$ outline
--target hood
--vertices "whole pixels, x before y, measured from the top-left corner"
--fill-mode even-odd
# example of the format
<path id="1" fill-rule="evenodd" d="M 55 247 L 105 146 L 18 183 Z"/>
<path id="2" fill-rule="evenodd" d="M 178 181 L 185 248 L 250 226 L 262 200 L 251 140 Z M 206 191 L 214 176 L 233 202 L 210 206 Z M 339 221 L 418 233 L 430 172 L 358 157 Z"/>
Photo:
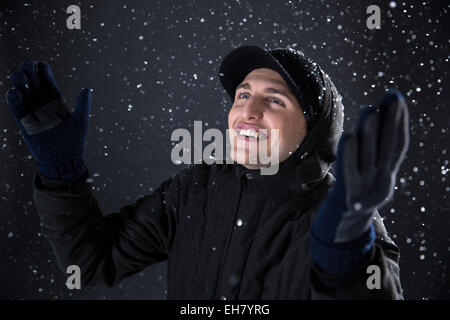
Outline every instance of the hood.
<path id="1" fill-rule="evenodd" d="M 306 185 L 322 180 L 327 174 L 336 159 L 337 146 L 343 130 L 343 111 L 342 98 L 328 75 L 314 62 L 305 56 L 302 52 L 290 50 L 275 49 L 268 52 L 277 60 L 278 66 L 271 68 L 279 73 L 279 65 L 283 65 L 283 59 L 287 59 L 294 53 L 301 56 L 306 62 L 306 66 L 301 69 L 302 75 L 296 78 L 301 78 L 304 96 L 309 96 L 314 119 L 313 125 L 308 127 L 308 132 L 298 149 L 288 158 L 279 164 L 279 171 L 274 175 L 261 175 L 259 170 L 248 169 L 239 164 L 235 164 L 235 173 L 239 177 L 245 174 L 252 179 L 262 180 L 266 183 L 281 181 L 285 184 L 291 181 L 295 185 Z M 234 92 L 229 85 L 225 88 L 233 101 Z M 227 83 L 222 79 L 228 76 L 221 71 L 222 83 Z M 256 68 L 246 68 L 247 73 Z M 222 64 L 221 70 L 226 70 Z M 263 67 L 272 67 L 269 64 Z"/>

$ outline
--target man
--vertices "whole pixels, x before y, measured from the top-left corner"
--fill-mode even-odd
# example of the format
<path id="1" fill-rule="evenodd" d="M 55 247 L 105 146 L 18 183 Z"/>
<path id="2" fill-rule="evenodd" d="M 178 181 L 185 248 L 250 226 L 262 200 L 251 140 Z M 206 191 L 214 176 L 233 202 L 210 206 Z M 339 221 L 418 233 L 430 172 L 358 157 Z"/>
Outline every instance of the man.
<path id="1" fill-rule="evenodd" d="M 64 104 L 49 66 L 45 63 L 24 62 L 12 77 L 13 88 L 7 94 L 8 104 L 35 159 L 38 171 L 34 179 L 34 198 L 43 226 L 43 231 L 53 248 L 60 268 L 65 271 L 68 265 L 75 264 L 81 267 L 83 285 L 115 285 L 122 279 L 160 261 L 168 260 L 168 299 L 402 299 L 402 291 L 399 279 L 398 248 L 388 236 L 377 210 L 391 198 L 398 169 L 408 146 L 408 113 L 404 98 L 396 91 L 387 92 L 379 108 L 364 108 L 356 132 L 343 136 L 338 145 L 343 123 L 343 107 L 335 86 L 319 66 L 298 51 L 290 49 L 265 50 L 250 45 L 233 50 L 225 57 L 220 69 L 221 83 L 234 102 L 228 117 L 230 138 L 243 139 L 244 143 L 232 146 L 231 154 L 234 164 L 193 165 L 162 184 L 156 191 L 115 213 L 103 217 L 88 181 L 89 173 L 83 161 L 84 143 L 91 103 L 91 91 L 81 90 L 73 115 Z M 250 162 L 249 149 L 263 130 L 278 129 L 279 169 L 274 175 L 260 175 L 261 163 Z M 336 159 L 336 180 L 328 171 Z"/>

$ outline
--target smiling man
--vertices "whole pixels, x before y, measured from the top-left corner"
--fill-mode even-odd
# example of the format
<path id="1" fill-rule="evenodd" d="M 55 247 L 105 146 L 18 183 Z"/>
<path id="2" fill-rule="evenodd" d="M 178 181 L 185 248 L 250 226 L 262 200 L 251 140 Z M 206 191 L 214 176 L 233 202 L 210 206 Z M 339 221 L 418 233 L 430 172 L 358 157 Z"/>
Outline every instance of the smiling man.
<path id="1" fill-rule="evenodd" d="M 123 207 L 119 212 L 103 216 L 95 198 L 83 154 L 91 104 L 91 91 L 82 89 L 73 114 L 64 104 L 48 64 L 24 62 L 12 77 L 13 87 L 7 94 L 8 104 L 33 155 L 38 169 L 34 179 L 34 198 L 43 226 L 43 232 L 51 244 L 61 269 L 64 273 L 68 265 L 79 265 L 82 272 L 82 284 L 115 286 L 124 278 L 160 261 L 168 260 L 168 299 L 402 299 L 398 264 L 399 250 L 388 236 L 377 210 L 392 197 L 396 175 L 408 145 L 408 113 L 404 98 L 396 91 L 387 92 L 379 108 L 364 107 L 356 130 L 341 137 L 343 122 L 343 106 L 338 92 L 328 76 L 301 52 L 290 49 L 264 50 L 253 45 L 235 49 L 225 57 L 220 68 L 221 83 L 233 101 L 228 118 L 231 139 L 238 141 L 230 151 L 234 164 L 194 165 L 162 183 L 155 192 Z M 259 170 L 267 164 L 252 158 L 251 146 L 262 142 L 270 145 L 270 151 L 279 153 L 277 174 L 263 175 Z M 336 180 L 329 171 L 336 159 Z M 277 139 L 271 134 L 277 129 Z"/>

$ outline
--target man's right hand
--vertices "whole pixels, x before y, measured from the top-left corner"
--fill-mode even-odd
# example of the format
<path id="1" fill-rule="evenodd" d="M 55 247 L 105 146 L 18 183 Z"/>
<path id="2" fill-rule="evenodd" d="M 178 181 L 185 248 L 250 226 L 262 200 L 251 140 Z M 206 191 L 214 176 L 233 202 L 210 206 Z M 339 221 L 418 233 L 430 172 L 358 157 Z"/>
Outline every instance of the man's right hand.
<path id="1" fill-rule="evenodd" d="M 83 160 L 83 156 L 92 98 L 92 91 L 88 89 L 82 89 L 78 96 L 75 110 L 72 114 L 63 101 L 50 66 L 44 62 L 23 61 L 20 65 L 19 70 L 11 75 L 12 87 L 7 93 L 6 98 L 11 111 L 20 129 L 22 136 L 29 148 L 36 162 L 37 168 L 42 175 L 49 178 L 66 180 L 81 177 L 87 170 Z"/>

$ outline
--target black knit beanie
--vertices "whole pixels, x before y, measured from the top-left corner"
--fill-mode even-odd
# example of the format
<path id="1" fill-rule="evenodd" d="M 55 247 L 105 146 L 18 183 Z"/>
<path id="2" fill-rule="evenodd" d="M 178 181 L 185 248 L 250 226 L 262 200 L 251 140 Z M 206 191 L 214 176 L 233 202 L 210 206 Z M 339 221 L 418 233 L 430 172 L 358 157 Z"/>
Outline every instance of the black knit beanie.
<path id="1" fill-rule="evenodd" d="M 235 88 L 243 81 L 247 74 L 256 69 L 261 68 L 269 68 L 278 72 L 284 79 L 299 102 L 304 114 L 309 131 L 314 126 L 315 120 L 325 95 L 326 85 L 325 86 L 324 74 L 319 66 L 300 51 L 290 48 L 279 48 L 271 50 L 267 50 L 254 46 L 242 46 L 230 52 L 223 60 L 220 67 L 220 79 L 224 88 L 234 102 Z"/>

